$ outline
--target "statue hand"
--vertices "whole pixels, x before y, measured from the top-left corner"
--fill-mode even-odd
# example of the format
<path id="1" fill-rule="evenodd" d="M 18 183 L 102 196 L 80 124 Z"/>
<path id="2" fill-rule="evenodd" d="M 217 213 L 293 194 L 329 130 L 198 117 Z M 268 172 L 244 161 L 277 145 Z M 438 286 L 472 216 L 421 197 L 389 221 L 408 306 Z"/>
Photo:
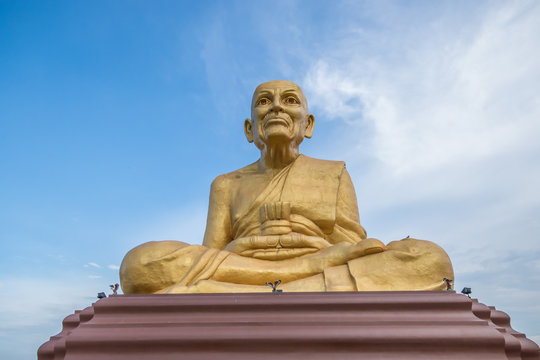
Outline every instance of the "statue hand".
<path id="1" fill-rule="evenodd" d="M 231 242 L 226 246 L 224 250 L 228 251 L 242 255 L 247 251 L 255 249 L 277 248 L 279 243 L 279 235 L 271 235 L 267 236 L 252 236 L 241 238 L 236 239 Z"/>
<path id="2" fill-rule="evenodd" d="M 296 233 L 291 233 L 279 236 L 279 242 L 282 248 L 309 248 L 322 249 L 331 246 L 331 244 L 323 238 Z"/>
<path id="3" fill-rule="evenodd" d="M 268 220 L 289 220 L 291 213 L 291 204 L 288 202 L 274 202 L 268 203 L 260 207 L 259 212 L 259 220 L 262 225 L 264 223 Z"/>
<path id="4" fill-rule="evenodd" d="M 291 224 L 289 220 L 267 220 L 261 224 L 261 234 L 265 236 L 278 235 L 284 235 L 292 233 L 292 228 Z"/>
<path id="5" fill-rule="evenodd" d="M 320 250 L 332 246 L 325 239 L 313 236 L 308 236 L 296 233 L 290 233 L 283 235 L 254 236 L 236 239 L 227 245 L 224 250 L 236 253 L 243 256 L 252 257 L 265 260 L 281 260 L 314 253 Z"/>
<path id="6" fill-rule="evenodd" d="M 286 202 L 274 202 L 272 203 L 267 203 L 260 207 L 259 216 L 259 220 L 261 224 L 261 235 L 282 235 L 291 233 L 292 227 L 290 222 L 291 208 L 290 203 Z"/>

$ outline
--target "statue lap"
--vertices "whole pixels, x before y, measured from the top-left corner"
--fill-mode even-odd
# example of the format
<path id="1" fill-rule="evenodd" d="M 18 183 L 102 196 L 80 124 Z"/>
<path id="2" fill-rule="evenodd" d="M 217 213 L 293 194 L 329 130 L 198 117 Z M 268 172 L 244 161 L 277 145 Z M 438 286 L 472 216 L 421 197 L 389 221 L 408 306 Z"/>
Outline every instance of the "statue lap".
<path id="1" fill-rule="evenodd" d="M 324 269 L 321 273 L 285 283 L 280 287 L 286 291 L 387 291 L 410 290 L 446 290 L 443 278 L 453 278 L 452 265 L 445 251 L 433 242 L 409 238 L 388 243 L 385 251 L 360 257 L 349 261 L 342 265 L 334 266 Z M 125 257 L 121 267 L 123 293 L 167 293 L 216 292 L 251 292 L 268 291 L 262 282 L 258 285 L 229 283 L 214 280 L 213 276 L 218 267 L 197 281 L 189 283 L 183 279 L 198 266 L 197 275 L 215 265 L 216 252 L 221 253 L 230 261 L 241 256 L 226 251 L 206 248 L 200 245 L 191 245 L 178 241 L 153 241 L 141 245 L 131 250 Z M 260 262 L 268 261 L 279 265 L 279 261 L 251 259 Z M 272 278 L 267 281 L 278 280 Z"/>

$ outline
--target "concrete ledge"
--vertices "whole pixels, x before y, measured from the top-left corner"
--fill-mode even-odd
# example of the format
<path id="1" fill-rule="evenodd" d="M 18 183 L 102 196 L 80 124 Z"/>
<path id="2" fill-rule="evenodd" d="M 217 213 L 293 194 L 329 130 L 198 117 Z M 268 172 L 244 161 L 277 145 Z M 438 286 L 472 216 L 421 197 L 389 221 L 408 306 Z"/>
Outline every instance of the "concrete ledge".
<path id="1" fill-rule="evenodd" d="M 450 359 L 540 359 L 540 350 L 536 344 L 511 328 L 509 315 L 455 292 L 438 291 L 434 292 L 348 292 L 302 293 L 185 294 L 165 295 L 119 295 L 99 300 L 91 306 L 65 318 L 62 331 L 40 347 L 38 353 L 38 360 L 135 359 L 317 359 Z"/>

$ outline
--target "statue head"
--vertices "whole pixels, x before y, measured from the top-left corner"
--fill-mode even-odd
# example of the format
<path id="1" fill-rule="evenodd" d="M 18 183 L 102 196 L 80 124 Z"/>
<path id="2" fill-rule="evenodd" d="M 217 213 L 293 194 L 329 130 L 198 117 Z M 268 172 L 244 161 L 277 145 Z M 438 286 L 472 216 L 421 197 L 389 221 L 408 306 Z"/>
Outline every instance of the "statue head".
<path id="1" fill-rule="evenodd" d="M 302 89 L 294 82 L 282 80 L 275 80 L 260 84 L 254 91 L 251 107 L 251 119 L 246 119 L 244 126 L 245 134 L 249 142 L 254 142 L 259 149 L 270 146 L 291 146 L 298 147 L 305 137 L 311 138 L 314 125 L 314 116 L 308 113 L 308 104 Z"/>

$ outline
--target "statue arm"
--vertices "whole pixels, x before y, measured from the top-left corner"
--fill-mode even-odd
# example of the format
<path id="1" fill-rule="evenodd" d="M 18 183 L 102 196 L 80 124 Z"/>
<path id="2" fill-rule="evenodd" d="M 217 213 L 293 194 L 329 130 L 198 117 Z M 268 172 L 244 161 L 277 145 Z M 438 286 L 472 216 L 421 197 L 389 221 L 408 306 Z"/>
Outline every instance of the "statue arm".
<path id="1" fill-rule="evenodd" d="M 352 181 L 345 167 L 344 167 L 341 174 L 337 197 L 336 210 L 336 220 L 333 231 L 328 237 L 328 241 L 333 244 L 341 242 L 356 243 L 367 238 L 366 232 L 360 223 L 357 201 L 356 195 Z"/>
<path id="2" fill-rule="evenodd" d="M 211 187 L 206 229 L 203 242 L 203 245 L 210 248 L 224 249 L 232 239 L 230 208 L 230 184 L 225 175 L 221 175 L 214 180 Z"/>

